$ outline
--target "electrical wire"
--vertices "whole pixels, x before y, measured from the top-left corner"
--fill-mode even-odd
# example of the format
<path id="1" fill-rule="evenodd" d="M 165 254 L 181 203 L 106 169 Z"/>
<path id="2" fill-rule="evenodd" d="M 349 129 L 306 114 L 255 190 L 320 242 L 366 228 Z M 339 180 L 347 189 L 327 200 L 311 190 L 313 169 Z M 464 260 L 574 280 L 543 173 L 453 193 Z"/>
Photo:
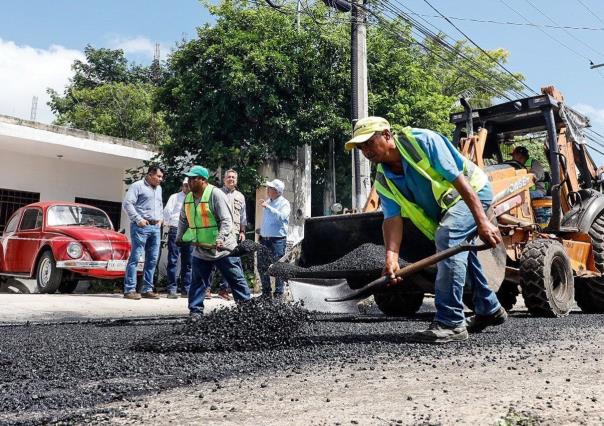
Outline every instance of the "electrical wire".
<path id="1" fill-rule="evenodd" d="M 587 10 L 598 20 L 603 23 L 604 23 L 604 20 L 597 15 L 586 5 L 580 0 L 577 0 L 578 2 L 579 3 Z"/>
<path id="2" fill-rule="evenodd" d="M 473 18 L 466 18 L 451 16 L 445 16 L 451 20 L 462 21 L 480 23 L 484 23 L 501 25 L 518 26 L 539 27 L 543 28 L 575 30 L 596 31 L 604 31 L 604 27 L 596 27 L 574 26 L 552 25 L 528 23 L 524 22 L 502 21 Z M 438 15 L 423 14 L 412 12 L 409 13 L 412 15 L 418 16 L 445 19 Z"/>
<path id="3" fill-rule="evenodd" d="M 565 29 L 562 30 L 569 35 L 572 38 L 578 42 L 582 44 L 592 51 L 601 56 L 604 57 L 604 54 L 603 54 L 586 43 L 572 34 L 572 33 Z M 530 0 L 524 0 L 536 10 L 551 22 L 556 25 L 560 25 L 555 21 L 539 8 Z"/>
<path id="4" fill-rule="evenodd" d="M 514 74 L 506 67 L 502 64 L 496 59 L 492 57 L 489 53 L 476 43 L 463 31 L 431 4 L 428 0 L 423 0 L 429 6 L 437 13 L 441 16 L 460 33 L 471 43 L 489 58 L 494 63 L 501 68 L 512 77 L 521 84 L 536 95 L 540 94 L 534 90 L 523 81 Z"/>
<path id="5" fill-rule="evenodd" d="M 536 27 L 537 29 L 549 38 L 553 40 L 557 43 L 564 47 L 568 50 L 572 52 L 576 55 L 582 58 L 587 60 L 589 63 L 590 59 L 588 57 L 580 53 L 567 45 L 539 27 Z M 512 7 L 504 0 L 498 0 L 503 4 L 530 24 L 534 24 L 531 21 L 518 11 Z"/>
<path id="6" fill-rule="evenodd" d="M 475 81 L 477 86 L 478 87 L 486 91 L 490 91 L 503 98 L 505 98 L 511 101 L 512 99 L 504 93 L 493 87 L 488 85 L 484 81 L 472 74 L 467 70 L 461 67 L 457 64 L 450 64 L 445 57 L 444 57 L 438 52 L 412 37 L 409 37 L 392 28 L 395 25 L 377 14 L 370 12 L 381 24 L 388 31 L 398 39 L 408 43 L 416 44 L 432 54 L 435 58 L 440 59 L 440 63 L 446 66 L 453 68 L 458 71 L 458 75 L 466 75 L 471 79 Z"/>
<path id="7" fill-rule="evenodd" d="M 475 60 L 459 51 L 459 49 L 447 43 L 440 37 L 418 21 L 412 18 L 395 5 L 383 0 L 381 3 L 375 4 L 378 8 L 385 16 L 392 15 L 396 18 L 401 20 L 411 26 L 412 31 L 418 37 L 422 36 L 433 41 L 445 51 L 460 57 L 466 61 L 469 65 L 473 65 L 474 69 L 480 70 L 492 79 L 505 84 L 507 83 L 499 76 L 493 73 Z M 498 96 L 510 100 L 514 100 L 493 86 L 492 82 L 478 77 L 466 69 L 461 69 L 463 73 L 469 76 L 474 80 L 482 80 L 479 85 L 482 89 L 491 91 L 498 94 Z M 412 42 L 416 43 L 437 56 L 441 59 L 444 66 L 449 67 L 454 66 L 460 69 L 460 67 L 450 63 L 440 55 L 420 41 L 412 38 Z M 513 97 L 527 97 L 527 95 L 512 88 L 511 92 L 515 93 Z"/>

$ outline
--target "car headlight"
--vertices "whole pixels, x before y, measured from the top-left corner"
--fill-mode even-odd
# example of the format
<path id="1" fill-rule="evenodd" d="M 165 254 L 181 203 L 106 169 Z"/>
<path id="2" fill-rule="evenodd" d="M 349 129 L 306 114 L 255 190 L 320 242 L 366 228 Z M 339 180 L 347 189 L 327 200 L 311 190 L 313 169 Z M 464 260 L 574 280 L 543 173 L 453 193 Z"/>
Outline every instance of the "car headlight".
<path id="1" fill-rule="evenodd" d="M 83 252 L 82 247 L 79 243 L 75 242 L 71 242 L 67 247 L 67 253 L 71 258 L 76 259 L 81 257 Z"/>

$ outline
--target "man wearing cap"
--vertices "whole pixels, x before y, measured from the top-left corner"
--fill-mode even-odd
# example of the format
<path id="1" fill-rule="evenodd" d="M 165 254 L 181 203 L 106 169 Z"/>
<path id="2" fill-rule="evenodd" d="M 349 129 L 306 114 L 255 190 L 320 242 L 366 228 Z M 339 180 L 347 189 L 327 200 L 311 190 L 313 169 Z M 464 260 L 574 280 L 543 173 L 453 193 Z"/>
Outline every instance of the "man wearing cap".
<path id="1" fill-rule="evenodd" d="M 160 185 L 163 179 L 163 170 L 157 166 L 150 166 L 144 178 L 131 184 L 124 199 L 122 207 L 130 219 L 131 251 L 126 269 L 124 281 L 124 298 L 135 300 L 143 298 L 158 299 L 159 295 L 153 291 L 153 278 L 159 255 L 161 235 L 161 224 L 163 217 L 162 189 Z M 137 273 L 136 268 L 143 251 L 145 252 L 142 294 L 137 294 L 136 289 L 136 279 Z"/>
<path id="2" fill-rule="evenodd" d="M 513 160 L 517 162 L 524 167 L 535 176 L 535 185 L 530 188 L 530 196 L 534 199 L 542 198 L 546 195 L 545 178 L 545 171 L 539 161 L 532 158 L 530 158 L 528 149 L 523 146 L 517 146 L 513 151 L 511 155 Z"/>
<path id="3" fill-rule="evenodd" d="M 180 215 L 185 198 L 189 191 L 188 179 L 186 176 L 182 183 L 181 191 L 171 195 L 164 209 L 164 223 L 169 227 L 168 234 L 168 253 L 167 276 L 168 280 L 167 291 L 167 297 L 174 299 L 178 298 L 178 289 L 183 297 L 187 296 L 191 281 L 191 245 L 186 245 L 179 247 L 176 243 L 176 239 Z M 178 261 L 180 258 L 180 289 L 178 288 L 176 272 Z"/>
<path id="4" fill-rule="evenodd" d="M 281 258 L 285 253 L 287 239 L 289 218 L 291 208 L 288 200 L 283 195 L 285 185 L 280 179 L 275 179 L 266 183 L 268 198 L 260 201 L 260 205 L 264 208 L 262 222 L 260 230 L 260 243 L 268 249 L 274 259 Z M 270 277 L 266 274 L 261 275 L 262 291 L 262 297 L 271 298 L 271 288 Z M 280 278 L 276 278 L 274 296 L 278 299 L 282 299 L 284 291 L 284 281 Z M 272 260 L 266 259 L 261 259 L 261 262 L 269 262 Z M 262 256 L 261 252 L 257 255 Z"/>
<path id="5" fill-rule="evenodd" d="M 194 246 L 192 257 L 192 279 L 188 298 L 190 314 L 192 319 L 197 319 L 203 314 L 205 290 L 210 286 L 210 279 L 214 266 L 218 269 L 231 287 L 236 302 L 242 302 L 250 299 L 250 291 L 242 271 L 238 264 L 238 258 L 229 255 L 237 244 L 237 239 L 233 229 L 233 217 L 226 194 L 208 182 L 209 172 L 204 166 L 193 166 L 186 175 L 189 180 L 190 191 L 185 198 L 180 215 L 177 235 L 176 239 L 179 244 L 190 244 Z"/>
<path id="6" fill-rule="evenodd" d="M 383 234 L 386 251 L 384 274 L 396 282 L 395 272 L 399 267 L 399 251 L 403 235 L 403 217 L 408 217 L 426 237 L 434 241 L 438 252 L 459 244 L 471 238 L 477 233 L 483 241 L 493 246 L 501 242 L 501 237 L 496 226 L 491 223 L 484 212 L 492 202 L 491 187 L 483 171 L 459 153 L 446 137 L 429 130 L 406 127 L 399 135 L 393 133 L 387 120 L 380 117 L 368 117 L 358 121 L 354 128 L 353 138 L 345 144 L 346 150 L 361 149 L 365 157 L 377 165 L 375 186 L 379 195 L 384 215 Z M 438 263 L 435 290 L 436 316 L 428 329 L 415 333 L 412 339 L 419 342 L 438 343 L 466 340 L 469 332 L 478 332 L 489 326 L 502 324 L 507 319 L 507 314 L 488 285 L 475 251 L 470 251 L 453 256 Z M 467 276 L 471 281 L 476 315 L 466 322 L 462 300 L 463 287 Z"/>

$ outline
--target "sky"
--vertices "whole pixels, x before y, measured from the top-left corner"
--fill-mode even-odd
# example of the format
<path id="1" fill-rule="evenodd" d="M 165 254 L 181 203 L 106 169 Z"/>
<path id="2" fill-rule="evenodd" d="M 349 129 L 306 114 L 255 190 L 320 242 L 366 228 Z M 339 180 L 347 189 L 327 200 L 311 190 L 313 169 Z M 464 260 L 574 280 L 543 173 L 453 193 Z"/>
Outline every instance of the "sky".
<path id="1" fill-rule="evenodd" d="M 53 121 L 52 113 L 46 104 L 48 87 L 61 92 L 72 74 L 70 67 L 75 59 L 83 59 L 83 49 L 88 43 L 95 47 L 122 48 L 130 61 L 146 64 L 152 61 L 155 43 L 160 43 L 161 56 L 164 60 L 178 40 L 195 38 L 196 28 L 213 20 L 204 6 L 196 0 L 29 0 L 25 2 L 4 2 L 0 19 L 0 78 L 3 87 L 0 99 L 0 114 L 30 119 L 32 96 L 38 96 L 37 120 L 48 123 Z M 564 94 L 567 103 L 588 115 L 595 130 L 604 136 L 604 67 L 590 70 L 589 59 L 597 64 L 604 63 L 604 2 L 599 0 L 440 0 L 429 0 L 432 5 L 446 16 L 458 18 L 452 21 L 484 49 L 504 48 L 510 52 L 507 68 L 524 75 L 529 86 L 538 91 L 541 86 L 554 85 Z M 392 0 L 416 15 L 455 39 L 464 37 L 444 20 L 423 0 Z M 533 24 L 592 28 L 592 30 L 579 29 L 539 28 L 524 25 L 527 21 Z M 509 23 L 503 24 L 470 21 L 490 20 Z M 594 154 L 600 163 L 604 164 L 604 156 Z"/>

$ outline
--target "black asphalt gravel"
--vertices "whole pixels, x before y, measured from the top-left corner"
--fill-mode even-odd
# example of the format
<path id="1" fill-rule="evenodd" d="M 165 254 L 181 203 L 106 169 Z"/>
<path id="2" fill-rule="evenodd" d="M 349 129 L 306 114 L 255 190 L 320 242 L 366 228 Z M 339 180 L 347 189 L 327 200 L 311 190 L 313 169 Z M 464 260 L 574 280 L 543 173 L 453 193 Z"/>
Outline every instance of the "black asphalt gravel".
<path id="1" fill-rule="evenodd" d="M 188 325 L 183 321 L 114 322 L 3 327 L 0 342 L 0 424 L 64 424 L 102 422 L 120 414 L 116 410 L 104 411 L 98 408 L 99 404 L 114 401 L 135 401 L 143 395 L 175 387 L 208 382 L 220 388 L 220 380 L 231 377 L 243 377 L 273 371 L 298 372 L 319 364 L 338 371 L 342 365 L 373 362 L 379 359 L 397 359 L 424 366 L 435 373 L 454 364 L 462 372 L 485 363 L 498 363 L 504 368 L 513 368 L 519 361 L 534 360 L 531 364 L 536 369 L 554 354 L 563 351 L 581 359 L 580 342 L 592 340 L 593 333 L 604 326 L 604 315 L 585 315 L 576 313 L 562 319 L 532 318 L 523 313 L 513 314 L 508 322 L 496 330 L 471 336 L 468 342 L 439 346 L 409 344 L 410 333 L 427 325 L 433 314 L 420 315 L 411 320 L 382 317 L 355 317 L 332 315 L 303 317 L 296 308 L 280 304 L 251 305 L 206 317 L 206 323 Z M 277 331 L 274 327 L 291 334 L 280 339 L 257 338 L 256 333 Z M 258 327 L 248 331 L 227 331 L 237 328 Z M 270 312 L 281 319 L 275 322 L 266 315 Z M 257 320 L 269 323 L 261 326 L 253 324 Z M 560 345 L 566 339 L 577 343 Z M 241 318 L 245 311 L 249 318 Z M 297 321 L 293 326 L 286 321 Z M 592 358 L 582 362 L 595 362 Z M 258 305 L 257 310 L 247 309 Z"/>
<path id="2" fill-rule="evenodd" d="M 287 263 L 279 262 L 272 265 L 269 272 L 272 276 L 284 278 L 284 279 L 298 277 L 313 277 L 340 276 L 343 278 L 361 272 L 371 274 L 380 274 L 384 266 L 385 252 L 385 246 L 367 243 L 362 245 L 338 259 L 330 263 L 312 266 L 306 268 Z M 398 266 L 403 267 L 409 263 L 400 257 Z"/>

